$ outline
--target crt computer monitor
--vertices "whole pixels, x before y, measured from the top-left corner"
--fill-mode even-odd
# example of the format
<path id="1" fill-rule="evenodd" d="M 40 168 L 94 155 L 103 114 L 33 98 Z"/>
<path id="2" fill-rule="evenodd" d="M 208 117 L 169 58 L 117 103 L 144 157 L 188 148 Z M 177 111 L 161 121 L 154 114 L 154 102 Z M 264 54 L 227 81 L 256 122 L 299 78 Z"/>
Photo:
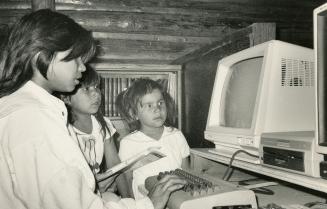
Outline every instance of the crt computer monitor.
<path id="1" fill-rule="evenodd" d="M 205 133 L 205 139 L 211 141 L 215 144 L 215 148 L 208 150 L 222 156 L 231 157 L 234 152 L 238 150 L 244 150 L 258 157 L 259 153 L 260 137 L 262 132 L 313 131 L 315 126 L 314 105 L 314 53 L 312 49 L 307 48 L 275 40 L 272 40 L 244 50 L 226 57 L 219 61 L 214 85 L 210 104 Z M 235 158 L 256 164 L 261 162 L 256 157 L 252 158 L 242 153 Z"/>
<path id="2" fill-rule="evenodd" d="M 314 49 L 315 59 L 316 85 L 316 106 L 317 110 L 316 125 L 316 149 L 319 153 L 323 154 L 327 154 L 327 140 L 326 136 L 327 126 L 326 119 L 327 121 L 327 110 L 325 109 L 326 105 L 327 93 L 327 71 L 326 73 L 327 67 L 327 3 L 315 9 L 313 14 L 314 20 Z"/>

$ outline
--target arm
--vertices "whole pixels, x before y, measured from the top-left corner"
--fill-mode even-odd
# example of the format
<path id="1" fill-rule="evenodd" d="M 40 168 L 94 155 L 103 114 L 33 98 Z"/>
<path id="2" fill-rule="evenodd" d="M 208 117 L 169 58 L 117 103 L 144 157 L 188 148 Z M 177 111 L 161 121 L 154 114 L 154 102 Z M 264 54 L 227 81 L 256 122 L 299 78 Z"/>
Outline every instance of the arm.
<path id="1" fill-rule="evenodd" d="M 120 147 L 118 157 L 123 161 L 128 159 L 131 157 L 135 154 L 135 150 L 129 148 L 132 147 L 133 147 L 133 145 L 131 146 L 129 142 L 130 141 L 125 138 L 124 139 L 120 141 Z M 122 174 L 126 177 L 127 181 L 127 186 L 130 197 L 135 197 L 133 191 L 133 171 L 131 170 L 127 170 Z"/>
<path id="2" fill-rule="evenodd" d="M 182 163 L 181 167 L 182 169 L 186 169 L 186 170 L 190 169 L 190 157 L 189 156 L 182 159 Z"/>
<path id="3" fill-rule="evenodd" d="M 107 168 L 110 168 L 114 166 L 121 162 L 118 156 L 118 154 L 113 138 L 109 138 L 111 139 L 105 140 L 104 145 L 104 152 Z M 116 179 L 118 191 L 122 197 L 129 197 L 130 195 L 128 188 L 128 183 L 125 175 L 124 174 L 120 174 Z"/>
<path id="4" fill-rule="evenodd" d="M 129 170 L 124 173 L 123 174 L 127 180 L 127 189 L 129 193 L 129 196 L 133 198 L 134 198 L 133 189 L 132 190 L 133 177 L 133 173 L 131 172 L 134 172 Z"/>
<path id="5" fill-rule="evenodd" d="M 190 149 L 188 145 L 187 141 L 182 132 L 179 131 L 179 138 L 178 143 L 179 149 L 183 158 L 182 161 L 181 168 L 186 169 L 190 169 Z"/>

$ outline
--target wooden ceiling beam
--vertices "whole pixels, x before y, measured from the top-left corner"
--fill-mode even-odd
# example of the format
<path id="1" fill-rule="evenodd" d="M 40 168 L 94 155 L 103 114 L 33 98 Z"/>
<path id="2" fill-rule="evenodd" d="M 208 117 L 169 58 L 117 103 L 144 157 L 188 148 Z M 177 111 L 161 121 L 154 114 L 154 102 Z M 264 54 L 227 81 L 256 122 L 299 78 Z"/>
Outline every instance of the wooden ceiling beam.
<path id="1" fill-rule="evenodd" d="M 154 41 L 145 41 L 125 40 L 121 40 L 117 39 L 115 40 L 106 40 L 100 41 L 99 46 L 99 50 L 103 52 L 103 54 L 111 53 L 128 51 L 129 52 L 140 53 L 140 51 L 148 53 L 159 52 L 170 53 L 174 53 L 187 50 L 187 49 L 191 49 L 193 50 L 197 49 L 202 45 L 206 45 L 203 43 L 201 44 L 197 43 L 167 42 L 163 41 L 157 42 L 159 41 L 152 42 Z"/>
<path id="2" fill-rule="evenodd" d="M 188 36 L 181 36 L 161 35 L 144 34 L 128 33 L 121 33 L 101 32 L 93 32 L 93 37 L 97 39 L 105 39 L 103 40 L 110 39 L 131 40 L 155 41 L 173 42 L 182 43 L 209 43 L 214 41 L 218 39 L 218 37 L 216 33 L 215 36 L 211 37 Z"/>
<path id="3" fill-rule="evenodd" d="M 168 60 L 155 60 L 153 59 L 149 61 L 148 59 L 103 59 L 97 58 L 92 60 L 92 64 L 98 63 L 111 64 L 146 64 L 168 64 L 172 61 L 171 60 L 167 61 Z"/>
<path id="4" fill-rule="evenodd" d="M 54 11 L 55 9 L 55 0 L 31 0 L 31 5 L 32 11 L 34 11 L 42 9 L 50 9 Z"/>
<path id="5" fill-rule="evenodd" d="M 170 64 L 182 64 L 194 59 L 205 56 L 205 55 L 209 54 L 214 51 L 219 50 L 225 50 L 225 47 L 234 44 L 239 45 L 239 49 L 242 49 L 241 45 L 246 47 L 253 46 L 266 41 L 271 40 L 276 38 L 276 23 L 255 23 L 247 27 L 239 30 L 227 35 L 223 37 L 219 40 L 204 46 L 197 50 L 195 50 L 190 53 L 180 57 L 172 62 Z M 259 36 L 254 34 L 261 34 Z"/>
<path id="6" fill-rule="evenodd" d="M 83 26 L 93 31 L 117 33 L 121 32 L 126 33 L 133 33 L 162 35 L 181 36 L 194 36 L 198 37 L 205 36 L 218 36 L 222 34 L 231 32 L 232 28 L 227 25 L 229 20 L 222 20 L 215 18 L 210 18 L 198 16 L 195 13 L 194 16 L 170 15 L 165 15 L 125 13 L 116 12 L 112 13 L 106 12 L 87 12 L 65 11 L 61 11 L 65 14 L 73 18 L 77 22 Z"/>
<path id="7" fill-rule="evenodd" d="M 111 59 L 120 60 L 151 60 L 160 60 L 168 62 L 177 59 L 177 58 L 182 55 L 179 53 L 169 53 L 157 52 L 147 53 L 143 52 L 135 53 L 133 52 L 131 53 L 127 51 L 120 53 L 116 52 L 114 53 L 105 53 L 107 54 L 96 56 L 100 59 L 111 60 Z"/>
<path id="8" fill-rule="evenodd" d="M 267 9 L 276 8 L 302 8 L 306 7 L 311 8 L 321 5 L 323 2 L 323 0 L 319 1 L 310 1 L 288 0 L 287 1 L 283 0 L 224 0 L 165 0 L 119 0 L 121 1 L 113 0 L 93 0 L 83 1 L 61 0 L 56 0 L 57 4 L 68 5 L 74 5 L 87 8 L 88 7 L 98 7 L 104 9 L 111 7 L 111 8 L 118 7 L 136 7 L 140 8 L 144 7 L 167 8 L 188 8 L 205 10 L 220 10 L 223 8 L 252 7 L 266 7 Z M 106 7 L 102 7 L 103 4 Z"/>

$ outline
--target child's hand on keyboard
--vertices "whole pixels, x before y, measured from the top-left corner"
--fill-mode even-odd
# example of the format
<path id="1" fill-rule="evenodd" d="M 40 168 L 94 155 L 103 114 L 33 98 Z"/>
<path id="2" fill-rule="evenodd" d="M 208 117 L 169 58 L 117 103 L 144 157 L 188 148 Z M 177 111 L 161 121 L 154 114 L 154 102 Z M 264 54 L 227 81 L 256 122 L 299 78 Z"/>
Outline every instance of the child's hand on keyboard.
<path id="1" fill-rule="evenodd" d="M 187 181 L 177 176 L 173 175 L 166 175 L 161 179 L 157 182 L 153 189 L 149 192 L 149 197 L 153 203 L 155 209 L 163 209 L 166 205 L 169 197 L 171 193 L 172 192 L 182 188 L 187 182 Z"/>

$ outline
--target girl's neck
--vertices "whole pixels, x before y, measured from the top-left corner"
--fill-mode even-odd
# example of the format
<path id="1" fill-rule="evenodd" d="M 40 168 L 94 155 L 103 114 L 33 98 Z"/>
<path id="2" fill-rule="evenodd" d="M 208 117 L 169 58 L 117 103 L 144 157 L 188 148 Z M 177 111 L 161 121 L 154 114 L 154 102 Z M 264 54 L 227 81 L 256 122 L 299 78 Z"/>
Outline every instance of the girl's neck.
<path id="1" fill-rule="evenodd" d="M 92 133 L 93 128 L 91 115 L 89 114 L 75 114 L 74 117 L 75 120 L 73 124 L 74 127 L 85 133 L 90 134 Z"/>
<path id="2" fill-rule="evenodd" d="M 164 130 L 164 126 L 160 126 L 162 127 L 155 128 L 151 127 L 152 128 L 148 127 L 141 127 L 140 131 L 146 135 L 156 140 L 159 140 L 160 139 L 162 135 Z"/>

